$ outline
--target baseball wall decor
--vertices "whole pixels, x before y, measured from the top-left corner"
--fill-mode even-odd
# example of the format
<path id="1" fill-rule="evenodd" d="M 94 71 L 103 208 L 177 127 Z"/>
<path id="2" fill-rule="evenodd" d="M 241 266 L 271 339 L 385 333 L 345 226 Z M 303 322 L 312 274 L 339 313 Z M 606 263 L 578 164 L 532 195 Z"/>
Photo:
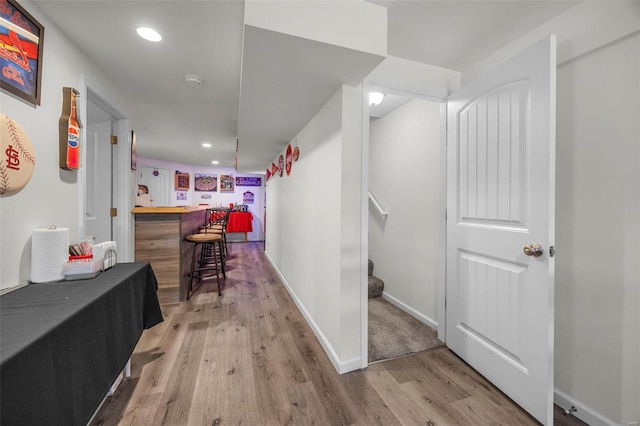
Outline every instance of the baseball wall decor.
<path id="1" fill-rule="evenodd" d="M 0 166 L 0 195 L 11 195 L 16 193 L 23 189 L 29 181 L 33 173 L 35 165 L 35 157 L 32 144 L 27 135 L 20 125 L 4 114 L 0 114 L 0 153 L 1 157 Z"/>

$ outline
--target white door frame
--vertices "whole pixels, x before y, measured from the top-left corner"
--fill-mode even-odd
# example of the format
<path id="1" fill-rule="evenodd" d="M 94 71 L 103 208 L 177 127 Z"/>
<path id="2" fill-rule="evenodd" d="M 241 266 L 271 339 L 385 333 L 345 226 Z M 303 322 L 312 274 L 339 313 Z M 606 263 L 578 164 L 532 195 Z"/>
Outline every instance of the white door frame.
<path id="1" fill-rule="evenodd" d="M 133 261 L 133 222 L 130 213 L 133 205 L 132 176 L 130 164 L 130 129 L 128 116 L 110 100 L 91 81 L 87 80 L 86 76 L 82 75 L 80 84 L 81 90 L 80 115 L 83 124 L 82 133 L 82 140 L 86 141 L 87 104 L 89 99 L 95 104 L 115 118 L 113 125 L 113 132 L 118 138 L 118 143 L 113 149 L 112 189 L 113 193 L 113 207 L 117 208 L 118 213 L 112 222 L 112 235 L 118 246 L 118 262 Z M 86 235 L 86 214 L 87 210 L 85 193 L 86 189 L 86 171 L 83 167 L 86 163 L 86 150 L 81 149 L 81 166 L 78 173 L 79 209 L 79 219 L 80 229 L 79 235 Z"/>
<path id="2" fill-rule="evenodd" d="M 369 216 L 369 202 L 368 198 L 369 178 L 369 116 L 368 93 L 372 91 L 380 91 L 386 94 L 391 94 L 416 99 L 421 99 L 441 104 L 440 114 L 441 118 L 440 163 L 440 202 L 438 243 L 442 248 L 438 255 L 437 266 L 438 296 L 438 338 L 446 343 L 445 329 L 446 263 L 446 199 L 447 195 L 446 174 L 446 102 L 450 90 L 442 90 L 430 92 L 422 92 L 415 89 L 404 87 L 396 82 L 385 81 L 378 79 L 366 79 L 363 84 L 362 156 L 362 174 L 361 179 L 362 185 L 361 252 L 361 368 L 367 368 L 368 364 L 368 275 L 367 271 L 368 251 Z"/>

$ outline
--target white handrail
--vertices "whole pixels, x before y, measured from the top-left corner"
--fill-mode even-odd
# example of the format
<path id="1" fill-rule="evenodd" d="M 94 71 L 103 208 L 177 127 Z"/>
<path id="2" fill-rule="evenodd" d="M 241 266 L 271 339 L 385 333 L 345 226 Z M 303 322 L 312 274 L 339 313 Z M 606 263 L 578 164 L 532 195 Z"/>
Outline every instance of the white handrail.
<path id="1" fill-rule="evenodd" d="M 368 191 L 368 196 L 370 201 L 374 204 L 381 216 L 386 217 L 388 214 L 388 212 L 382 208 L 380 204 L 370 191 Z"/>

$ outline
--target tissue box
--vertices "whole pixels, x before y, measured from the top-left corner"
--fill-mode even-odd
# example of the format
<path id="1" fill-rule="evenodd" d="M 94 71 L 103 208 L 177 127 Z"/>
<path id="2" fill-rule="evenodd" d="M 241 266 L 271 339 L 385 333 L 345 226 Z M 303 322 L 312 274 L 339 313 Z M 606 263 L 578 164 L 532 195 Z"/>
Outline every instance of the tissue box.
<path id="1" fill-rule="evenodd" d="M 101 272 L 103 265 L 102 259 L 97 259 L 89 258 L 87 259 L 78 259 L 67 262 L 63 265 L 63 274 L 66 280 L 71 280 L 88 279 L 93 278 Z"/>

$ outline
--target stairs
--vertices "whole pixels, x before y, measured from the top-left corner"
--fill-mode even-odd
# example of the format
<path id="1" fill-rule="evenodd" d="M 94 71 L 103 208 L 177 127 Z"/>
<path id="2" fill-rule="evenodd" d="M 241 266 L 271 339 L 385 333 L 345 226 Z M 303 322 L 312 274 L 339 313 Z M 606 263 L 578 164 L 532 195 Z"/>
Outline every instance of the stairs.
<path id="1" fill-rule="evenodd" d="M 369 258 L 368 263 L 368 298 L 379 297 L 381 296 L 384 288 L 384 282 L 379 278 L 372 275 L 374 266 L 374 264 Z"/>

